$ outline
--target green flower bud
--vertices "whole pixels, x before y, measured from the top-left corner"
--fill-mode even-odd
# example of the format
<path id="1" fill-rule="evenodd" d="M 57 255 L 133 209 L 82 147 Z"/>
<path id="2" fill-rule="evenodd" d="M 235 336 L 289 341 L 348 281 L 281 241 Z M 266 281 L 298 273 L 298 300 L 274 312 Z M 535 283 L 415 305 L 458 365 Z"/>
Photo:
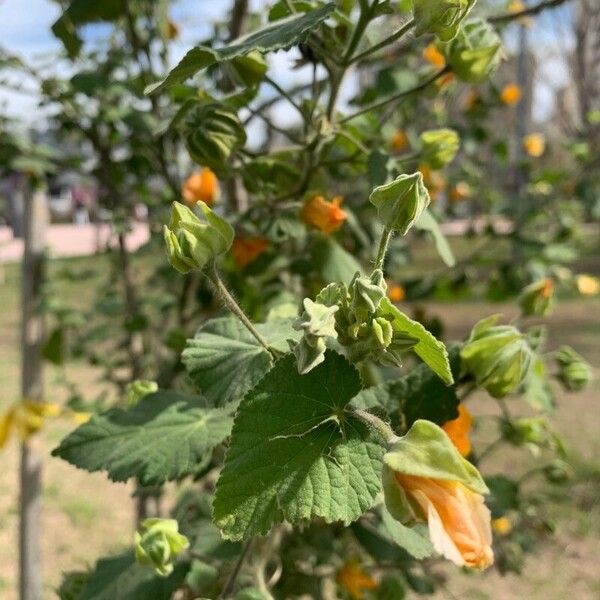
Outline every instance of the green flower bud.
<path id="1" fill-rule="evenodd" d="M 135 554 L 137 562 L 143 565 L 151 565 L 159 575 L 166 576 L 172 572 L 174 559 L 190 545 L 187 538 L 178 532 L 178 524 L 176 520 L 170 519 L 149 518 L 143 521 L 141 525 L 142 532 L 136 532 L 134 540 Z"/>
<path id="2" fill-rule="evenodd" d="M 426 33 L 434 33 L 441 41 L 448 41 L 455 37 L 458 31 L 461 22 L 468 14 L 476 0 L 413 0 L 413 14 L 416 26 L 415 35 L 419 36 Z"/>
<path id="3" fill-rule="evenodd" d="M 464 23 L 455 38 L 444 46 L 444 51 L 448 64 L 457 77 L 464 81 L 472 83 L 482 83 L 498 66 L 502 56 L 502 41 L 491 25 L 482 19 L 475 19 Z"/>
<path id="4" fill-rule="evenodd" d="M 376 311 L 382 299 L 386 297 L 386 291 L 387 287 L 381 270 L 377 268 L 370 277 L 361 276 L 357 273 L 354 277 L 350 285 L 350 309 L 357 323 L 363 323 Z"/>
<path id="5" fill-rule="evenodd" d="M 422 146 L 422 160 L 430 166 L 434 170 L 442 168 L 451 162 L 457 154 L 460 144 L 460 139 L 458 135 L 454 130 L 443 128 L 423 132 L 420 137 Z"/>
<path id="6" fill-rule="evenodd" d="M 570 391 L 578 391 L 584 389 L 590 383 L 593 378 L 593 373 L 591 365 L 586 362 L 584 358 L 569 346 L 563 346 L 556 352 L 555 361 L 559 369 L 558 378 L 566 389 Z"/>
<path id="7" fill-rule="evenodd" d="M 545 316 L 551 311 L 554 297 L 554 281 L 550 278 L 544 278 L 544 279 L 534 282 L 523 289 L 519 299 L 519 303 L 524 316 Z"/>
<path id="8" fill-rule="evenodd" d="M 509 325 L 499 326 L 494 325 L 499 318 L 498 314 L 478 322 L 473 329 L 470 337 L 461 350 L 461 356 L 463 368 L 472 374 L 479 385 L 483 387 L 494 397 L 502 397 L 516 390 L 523 382 L 527 376 L 533 360 L 533 353 L 524 335 L 514 327 Z"/>
<path id="9" fill-rule="evenodd" d="M 135 380 L 128 384 L 126 390 L 126 402 L 128 407 L 132 407 L 139 403 L 145 396 L 158 391 L 158 385 L 156 382 L 148 380 Z"/>
<path id="10" fill-rule="evenodd" d="M 371 326 L 375 337 L 382 349 L 383 348 L 387 348 L 392 342 L 394 332 L 391 323 L 386 319 L 382 317 L 378 317 L 373 319 Z"/>
<path id="11" fill-rule="evenodd" d="M 339 309 L 338 305 L 327 306 L 306 298 L 303 300 L 304 312 L 293 324 L 293 328 L 303 332 L 303 337 L 293 350 L 297 360 L 298 372 L 303 375 L 308 372 L 323 361 L 326 348 L 325 337 L 337 338 L 335 314 Z"/>
<path id="12" fill-rule="evenodd" d="M 423 182 L 423 176 L 419 171 L 410 175 L 402 174 L 394 181 L 377 187 L 373 190 L 369 198 L 370 202 L 377 208 L 379 216 L 385 226 L 399 232 L 401 235 L 405 235 L 412 226 L 419 218 L 430 202 L 429 194 Z"/>
<path id="13" fill-rule="evenodd" d="M 233 227 L 214 213 L 205 203 L 200 201 L 197 205 L 203 214 L 205 221 L 201 220 L 192 210 L 178 202 L 173 202 L 169 226 L 164 226 L 164 234 L 168 258 L 172 266 L 182 273 L 187 273 L 193 270 L 201 270 L 204 266 L 229 250 L 233 241 L 234 234 Z"/>

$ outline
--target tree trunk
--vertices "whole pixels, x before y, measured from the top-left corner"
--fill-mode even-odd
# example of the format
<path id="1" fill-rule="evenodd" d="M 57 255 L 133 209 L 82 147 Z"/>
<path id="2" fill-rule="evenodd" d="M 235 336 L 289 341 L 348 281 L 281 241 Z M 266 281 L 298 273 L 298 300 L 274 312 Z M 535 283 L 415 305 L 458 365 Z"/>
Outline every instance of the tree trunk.
<path id="1" fill-rule="evenodd" d="M 25 191 L 24 232 L 24 254 L 22 264 L 22 397 L 30 401 L 42 401 L 43 390 L 41 348 L 43 337 L 43 318 L 39 311 L 44 275 L 44 251 L 47 211 L 45 194 L 41 191 L 32 192 L 28 187 Z M 19 575 L 21 600 L 41 600 L 40 528 L 41 456 L 30 439 L 22 443 L 20 473 L 20 518 L 19 541 L 20 565 Z"/>

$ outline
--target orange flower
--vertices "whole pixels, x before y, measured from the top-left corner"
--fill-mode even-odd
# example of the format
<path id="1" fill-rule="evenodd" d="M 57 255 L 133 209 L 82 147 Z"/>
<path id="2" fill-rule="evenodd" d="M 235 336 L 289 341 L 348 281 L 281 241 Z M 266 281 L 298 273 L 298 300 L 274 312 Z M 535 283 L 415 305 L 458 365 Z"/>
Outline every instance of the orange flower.
<path id="1" fill-rule="evenodd" d="M 405 132 L 401 130 L 397 130 L 392 138 L 390 145 L 392 150 L 395 152 L 400 152 L 405 149 L 408 145 L 408 140 Z"/>
<path id="2" fill-rule="evenodd" d="M 584 274 L 580 274 L 576 276 L 576 285 L 578 290 L 580 294 L 587 296 L 592 296 L 597 295 L 600 291 L 600 280 L 596 277 Z"/>
<path id="3" fill-rule="evenodd" d="M 240 237 L 236 237 L 233 242 L 232 247 L 232 253 L 235 261 L 240 268 L 242 268 L 252 262 L 262 254 L 268 246 L 268 241 L 262 237 L 250 237 L 244 238 Z"/>
<path id="4" fill-rule="evenodd" d="M 519 84 L 511 83 L 504 86 L 501 92 L 500 96 L 503 103 L 510 106 L 516 104 L 520 101 L 522 97 L 522 92 Z"/>
<path id="5" fill-rule="evenodd" d="M 339 196 L 334 197 L 331 201 L 327 201 L 323 196 L 318 195 L 313 197 L 305 203 L 301 211 L 301 218 L 308 224 L 318 229 L 327 234 L 329 234 L 340 229 L 347 217 L 347 213 L 340 208 L 343 199 Z"/>
<path id="6" fill-rule="evenodd" d="M 188 177 L 182 188 L 182 195 L 186 202 L 193 203 L 200 201 L 205 202 L 208 206 L 212 206 L 218 191 L 218 181 L 216 175 L 208 168 L 202 168 Z"/>
<path id="7" fill-rule="evenodd" d="M 460 181 L 454 186 L 450 189 L 449 196 L 450 202 L 459 202 L 465 199 L 470 197 L 471 193 L 471 189 L 468 183 L 463 181 Z"/>
<path id="8" fill-rule="evenodd" d="M 481 102 L 481 97 L 480 92 L 474 89 L 470 89 L 466 95 L 464 100 L 464 104 L 465 110 L 474 110 Z"/>
<path id="9" fill-rule="evenodd" d="M 348 561 L 344 565 L 338 572 L 336 578 L 337 583 L 348 592 L 351 597 L 355 600 L 360 600 L 363 596 L 363 591 L 376 588 L 378 583 L 359 566 L 356 562 Z"/>
<path id="10" fill-rule="evenodd" d="M 428 165 L 424 164 L 418 165 L 418 170 L 422 173 L 424 184 L 428 190 L 431 200 L 435 200 L 437 197 L 446 187 L 447 182 L 443 175 L 436 171 L 431 170 Z"/>
<path id="11" fill-rule="evenodd" d="M 444 89 L 453 82 L 456 78 L 454 74 L 455 73 L 448 72 L 450 73 L 446 73 L 439 78 L 437 79 L 436 84 L 440 90 Z"/>
<path id="12" fill-rule="evenodd" d="M 500 535 L 507 535 L 512 529 L 512 523 L 508 517 L 502 517 L 495 519 L 491 522 L 493 530 Z"/>
<path id="13" fill-rule="evenodd" d="M 422 54 L 424 59 L 433 66 L 438 69 L 443 69 L 446 65 L 446 61 L 444 56 L 438 49 L 435 43 L 431 43 L 425 47 Z"/>
<path id="14" fill-rule="evenodd" d="M 527 135 L 523 138 L 523 146 L 528 155 L 532 157 L 537 158 L 544 154 L 546 142 L 544 134 L 535 133 Z"/>
<path id="15" fill-rule="evenodd" d="M 471 451 L 471 445 L 469 435 L 473 419 L 471 414 L 463 404 L 458 405 L 458 418 L 445 422 L 442 428 L 446 433 L 454 445 L 458 450 L 462 456 L 468 456 Z"/>
<path id="16" fill-rule="evenodd" d="M 400 285 L 396 284 L 391 284 L 387 291 L 388 298 L 394 303 L 402 301 L 405 297 L 405 292 L 404 288 Z"/>
<path id="17" fill-rule="evenodd" d="M 465 566 L 484 570 L 493 563 L 493 559 L 490 510 L 485 506 L 482 495 L 472 491 L 460 482 L 395 473 L 395 478 L 417 515 L 428 523 L 429 535 L 435 550 L 459 566 Z"/>

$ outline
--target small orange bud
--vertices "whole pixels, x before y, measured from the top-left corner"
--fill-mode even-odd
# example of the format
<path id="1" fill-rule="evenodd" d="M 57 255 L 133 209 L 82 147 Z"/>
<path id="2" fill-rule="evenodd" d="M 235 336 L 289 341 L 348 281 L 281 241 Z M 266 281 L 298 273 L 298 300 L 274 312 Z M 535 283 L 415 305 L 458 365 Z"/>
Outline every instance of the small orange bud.
<path id="1" fill-rule="evenodd" d="M 390 145 L 392 150 L 395 152 L 400 152 L 404 150 L 408 145 L 408 140 L 405 132 L 401 130 L 397 130 L 392 138 Z"/>
<path id="2" fill-rule="evenodd" d="M 301 211 L 301 216 L 304 222 L 318 229 L 327 234 L 329 234 L 340 229 L 347 217 L 347 213 L 340 208 L 342 201 L 342 197 L 338 196 L 334 197 L 331 201 L 327 201 L 323 196 L 318 195 L 313 197 L 305 203 Z"/>
<path id="3" fill-rule="evenodd" d="M 468 183 L 463 181 L 460 181 L 450 189 L 449 196 L 450 201 L 455 203 L 466 199 L 471 196 L 471 189 Z"/>
<path id="4" fill-rule="evenodd" d="M 437 79 L 436 84 L 440 90 L 443 90 L 453 82 L 454 82 L 456 78 L 454 74 L 455 73 L 448 72 L 450 73 L 446 73 L 439 78 Z"/>
<path id="5" fill-rule="evenodd" d="M 469 435 L 473 419 L 471 414 L 462 403 L 458 407 L 459 416 L 455 419 L 447 422 L 442 427 L 454 445 L 458 450 L 462 456 L 468 456 L 471 451 L 471 445 Z"/>
<path id="6" fill-rule="evenodd" d="M 537 158 L 543 155 L 545 151 L 546 142 L 544 134 L 535 133 L 527 135 L 523 138 L 523 146 L 528 155 L 532 157 Z"/>
<path id="7" fill-rule="evenodd" d="M 513 14 L 518 13 L 524 11 L 527 7 L 522 0 L 511 0 L 508 6 L 508 12 Z M 518 22 L 522 25 L 528 27 L 532 26 L 534 22 L 533 18 L 529 16 L 523 16 L 518 19 Z"/>
<path id="8" fill-rule="evenodd" d="M 500 535 L 507 535 L 512 529 L 512 523 L 508 517 L 500 517 L 492 520 L 491 524 L 494 531 Z"/>
<path id="9" fill-rule="evenodd" d="M 504 86 L 501 92 L 500 96 L 503 103 L 510 106 L 516 104 L 520 101 L 522 97 L 522 92 L 519 84 L 511 83 Z"/>
<path id="10" fill-rule="evenodd" d="M 336 580 L 339 585 L 346 590 L 353 600 L 362 600 L 364 590 L 375 589 L 378 583 L 368 574 L 357 563 L 352 561 L 347 561 L 337 573 Z"/>
<path id="11" fill-rule="evenodd" d="M 429 63 L 433 66 L 438 69 L 443 69 L 446 65 L 446 61 L 444 56 L 438 49 L 435 43 L 431 43 L 423 49 L 423 58 Z"/>
<path id="12" fill-rule="evenodd" d="M 232 247 L 232 253 L 235 261 L 240 268 L 243 268 L 261 255 L 269 245 L 267 240 L 262 237 L 249 237 L 245 238 L 241 237 L 236 237 L 233 242 Z"/>
<path id="13" fill-rule="evenodd" d="M 387 294 L 389 299 L 394 303 L 402 301 L 405 297 L 405 292 L 404 288 L 400 285 L 396 284 L 393 284 L 388 287 Z"/>
<path id="14" fill-rule="evenodd" d="M 187 178 L 182 188 L 182 195 L 186 202 L 193 203 L 200 201 L 205 202 L 208 206 L 212 206 L 218 191 L 218 181 L 216 176 L 211 169 L 205 167 L 195 172 Z"/>

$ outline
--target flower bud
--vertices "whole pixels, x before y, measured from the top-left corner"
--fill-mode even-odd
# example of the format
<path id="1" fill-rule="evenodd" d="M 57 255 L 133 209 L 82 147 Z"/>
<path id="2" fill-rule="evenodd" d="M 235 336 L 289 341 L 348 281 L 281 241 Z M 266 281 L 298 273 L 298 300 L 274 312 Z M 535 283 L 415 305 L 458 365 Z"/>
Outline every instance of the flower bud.
<path id="1" fill-rule="evenodd" d="M 377 268 L 370 277 L 360 276 L 357 272 L 350 285 L 350 309 L 356 322 L 361 323 L 365 322 L 377 309 L 381 301 L 386 295 L 387 284 L 386 284 L 381 270 Z"/>
<path id="2" fill-rule="evenodd" d="M 502 397 L 514 391 L 520 386 L 527 376 L 532 363 L 533 353 L 524 335 L 514 327 L 508 325 L 494 326 L 500 315 L 495 315 L 479 322 L 473 329 L 470 337 L 461 350 L 463 369 L 472 374 L 478 384 L 485 388 L 492 397 Z"/>
<path id="3" fill-rule="evenodd" d="M 234 235 L 233 227 L 214 213 L 205 203 L 200 201 L 197 205 L 203 213 L 205 221 L 201 220 L 191 209 L 177 202 L 173 202 L 169 226 L 163 227 L 168 259 L 172 266 L 180 272 L 185 274 L 193 270 L 199 270 L 229 249 L 232 243 Z"/>
<path id="4" fill-rule="evenodd" d="M 554 281 L 550 278 L 544 278 L 544 279 L 534 282 L 523 289 L 519 299 L 519 303 L 524 316 L 545 316 L 551 311 L 554 295 Z"/>
<path id="5" fill-rule="evenodd" d="M 303 337 L 293 350 L 297 360 L 298 373 L 306 374 L 323 361 L 326 348 L 325 337 L 337 338 L 335 315 L 339 308 L 337 305 L 327 306 L 305 298 L 303 302 L 304 312 L 294 323 L 293 328 L 303 332 Z"/>
<path id="6" fill-rule="evenodd" d="M 399 439 L 384 456 L 383 483 L 385 502 L 389 512 L 397 521 L 417 520 L 427 522 L 431 541 L 436 551 L 458 565 L 481 569 L 487 568 L 493 561 L 490 511 L 484 504 L 483 495 L 489 492 L 477 469 L 462 457 L 442 429 L 429 421 L 417 420 L 405 436 Z"/>
<path id="7" fill-rule="evenodd" d="M 458 135 L 454 130 L 444 128 L 422 132 L 420 137 L 422 145 L 422 160 L 435 170 L 443 167 L 450 163 L 456 155 L 460 145 L 460 139 Z"/>
<path id="8" fill-rule="evenodd" d="M 496 69 L 499 64 L 502 54 L 502 41 L 490 24 L 480 19 L 475 19 L 467 22 L 461 27 L 456 37 L 446 45 L 444 49 L 447 61 L 452 70 L 461 80 L 472 83 L 482 83 Z"/>
<path id="9" fill-rule="evenodd" d="M 155 381 L 147 380 L 135 380 L 127 385 L 126 392 L 126 402 L 128 407 L 132 407 L 139 403 L 144 397 L 157 391 L 158 389 L 158 385 Z"/>
<path id="10" fill-rule="evenodd" d="M 468 14 L 476 0 L 413 0 L 413 15 L 416 27 L 415 32 L 416 37 L 426 33 L 435 34 L 441 41 L 448 41 L 455 37 L 458 31 L 461 22 Z"/>
<path id="11" fill-rule="evenodd" d="M 166 576 L 172 572 L 174 559 L 190 545 L 187 538 L 178 532 L 178 524 L 176 520 L 172 519 L 149 518 L 144 520 L 141 525 L 142 532 L 136 532 L 134 541 L 135 553 L 137 562 L 143 565 L 151 565 L 159 575 Z"/>
<path id="12" fill-rule="evenodd" d="M 584 389 L 590 383 L 593 378 L 592 366 L 586 362 L 584 358 L 570 347 L 565 345 L 560 348 L 556 353 L 555 360 L 559 370 L 558 378 L 566 389 L 570 391 L 578 391 Z"/>
<path id="13" fill-rule="evenodd" d="M 405 235 L 412 226 L 419 218 L 430 202 L 429 194 L 423 182 L 423 176 L 419 171 L 410 175 L 402 174 L 394 181 L 377 187 L 373 190 L 369 198 L 370 202 L 377 208 L 379 217 L 385 226 L 399 232 L 401 235 Z"/>

